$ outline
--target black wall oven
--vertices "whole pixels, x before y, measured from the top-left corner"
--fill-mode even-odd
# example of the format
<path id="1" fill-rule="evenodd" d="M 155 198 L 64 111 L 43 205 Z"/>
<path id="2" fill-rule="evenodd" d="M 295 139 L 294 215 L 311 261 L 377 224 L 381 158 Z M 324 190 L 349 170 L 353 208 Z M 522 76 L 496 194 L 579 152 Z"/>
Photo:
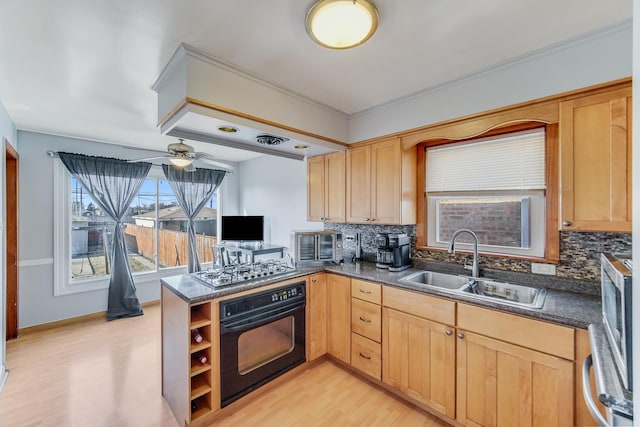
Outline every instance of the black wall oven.
<path id="1" fill-rule="evenodd" d="M 305 362 L 305 309 L 306 291 L 305 282 L 301 281 L 282 287 L 220 302 L 220 354 L 221 376 L 221 406 L 224 407 L 234 401 L 296 366 Z"/>

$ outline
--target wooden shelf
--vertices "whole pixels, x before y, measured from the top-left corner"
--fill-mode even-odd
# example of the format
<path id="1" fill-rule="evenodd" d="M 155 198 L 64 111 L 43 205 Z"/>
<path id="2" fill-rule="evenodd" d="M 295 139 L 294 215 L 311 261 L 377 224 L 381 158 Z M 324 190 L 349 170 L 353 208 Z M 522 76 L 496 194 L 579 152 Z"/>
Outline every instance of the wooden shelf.
<path id="1" fill-rule="evenodd" d="M 203 340 L 202 342 L 198 343 L 194 343 L 192 339 L 190 349 L 191 354 L 208 348 L 211 347 L 211 342 L 207 340 Z"/>
<path id="2" fill-rule="evenodd" d="M 211 365 L 210 362 L 204 363 L 206 364 L 201 364 L 196 360 L 192 359 L 191 364 L 190 372 L 190 376 L 193 377 L 199 374 L 211 369 Z"/>
<path id="3" fill-rule="evenodd" d="M 209 325 L 211 324 L 211 320 L 204 315 L 201 311 L 197 311 L 193 310 L 191 314 L 190 328 L 193 329 L 198 328 Z"/>
<path id="4" fill-rule="evenodd" d="M 205 406 L 197 407 L 196 411 L 192 412 L 191 416 L 191 420 L 194 421 L 199 418 L 211 412 L 211 409 Z"/>
<path id="5" fill-rule="evenodd" d="M 206 374 L 202 374 L 192 378 L 191 381 L 191 400 L 193 400 L 201 396 L 202 396 L 211 391 L 211 387 L 205 378 Z"/>

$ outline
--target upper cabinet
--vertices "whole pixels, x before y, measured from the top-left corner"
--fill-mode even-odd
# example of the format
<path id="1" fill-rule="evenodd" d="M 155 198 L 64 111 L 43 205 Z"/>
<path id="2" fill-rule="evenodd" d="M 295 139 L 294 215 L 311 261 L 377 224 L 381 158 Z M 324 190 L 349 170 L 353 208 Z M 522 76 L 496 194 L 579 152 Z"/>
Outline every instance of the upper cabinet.
<path id="1" fill-rule="evenodd" d="M 346 156 L 346 221 L 350 223 L 403 224 L 414 224 L 416 220 L 416 147 L 403 151 L 400 138 L 393 138 L 384 141 L 349 149 Z"/>
<path id="2" fill-rule="evenodd" d="M 320 156 L 309 158 L 307 162 L 307 209 L 308 221 L 318 221 L 345 222 L 345 152 L 336 152 Z"/>
<path id="3" fill-rule="evenodd" d="M 560 103 L 560 160 L 561 212 L 560 221 L 562 230 L 591 231 L 631 232 L 632 185 L 631 174 L 631 127 L 632 111 L 631 84 L 627 87 L 566 101 Z"/>

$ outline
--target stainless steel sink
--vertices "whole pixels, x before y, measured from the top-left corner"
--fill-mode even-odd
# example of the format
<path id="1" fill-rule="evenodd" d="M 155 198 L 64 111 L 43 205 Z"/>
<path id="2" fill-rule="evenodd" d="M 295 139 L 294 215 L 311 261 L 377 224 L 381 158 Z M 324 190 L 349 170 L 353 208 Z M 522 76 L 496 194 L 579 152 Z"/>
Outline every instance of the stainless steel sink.
<path id="1" fill-rule="evenodd" d="M 438 273 L 429 271 L 421 271 L 400 279 L 398 279 L 402 282 L 425 285 L 451 290 L 460 290 L 466 285 L 470 278 L 468 277 L 442 273 Z"/>
<path id="2" fill-rule="evenodd" d="M 503 304 L 539 309 L 543 306 L 546 295 L 546 291 L 543 289 L 494 281 L 492 280 L 476 279 L 474 284 L 470 283 L 459 291 L 461 291 L 469 296 L 492 301 Z"/>
<path id="3" fill-rule="evenodd" d="M 470 297 L 507 305 L 538 309 L 543 307 L 547 291 L 543 289 L 479 278 L 474 279 L 468 276 L 465 276 L 427 271 L 419 271 L 398 280 L 407 283 L 428 286 L 465 295 Z"/>

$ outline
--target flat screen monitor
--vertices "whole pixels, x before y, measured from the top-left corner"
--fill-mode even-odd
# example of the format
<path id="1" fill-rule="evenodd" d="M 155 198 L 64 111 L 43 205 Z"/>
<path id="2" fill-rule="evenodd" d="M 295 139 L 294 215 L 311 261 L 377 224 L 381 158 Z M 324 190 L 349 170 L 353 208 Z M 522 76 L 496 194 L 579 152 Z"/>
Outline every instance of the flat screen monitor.
<path id="1" fill-rule="evenodd" d="M 264 216 L 222 216 L 221 227 L 221 241 L 244 241 L 248 242 L 255 241 L 264 241 Z"/>

